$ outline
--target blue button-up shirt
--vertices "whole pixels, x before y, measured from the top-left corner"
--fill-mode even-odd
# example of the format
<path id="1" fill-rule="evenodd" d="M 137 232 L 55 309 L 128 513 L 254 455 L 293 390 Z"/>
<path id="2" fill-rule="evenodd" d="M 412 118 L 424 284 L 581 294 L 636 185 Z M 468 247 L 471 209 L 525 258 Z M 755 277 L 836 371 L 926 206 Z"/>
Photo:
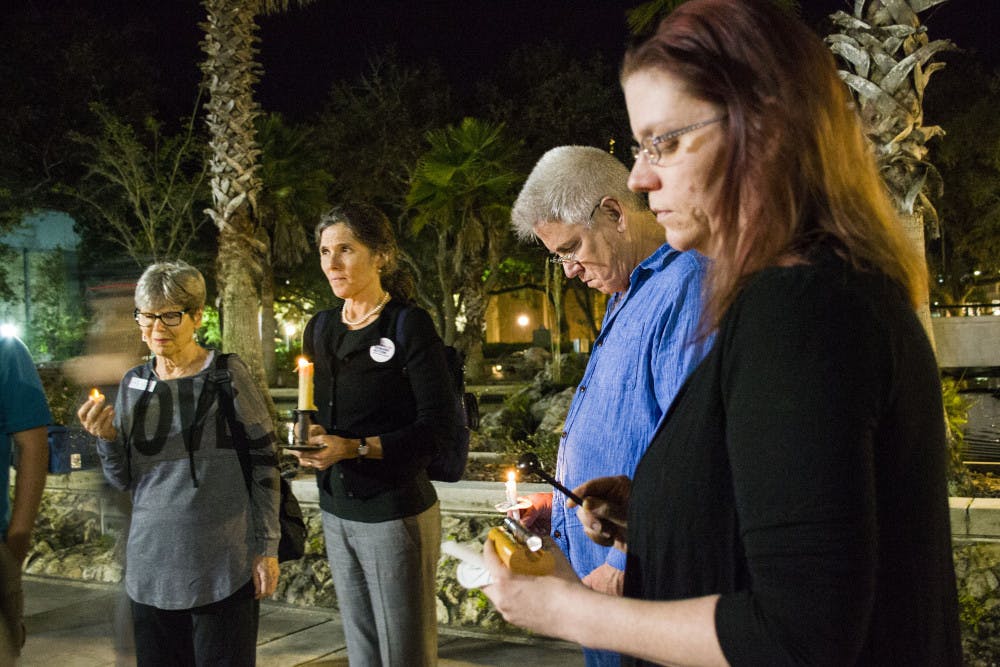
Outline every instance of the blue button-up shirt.
<path id="1" fill-rule="evenodd" d="M 571 489 L 595 477 L 622 475 L 631 476 L 679 388 L 707 352 L 712 339 L 699 339 L 697 330 L 702 309 L 702 280 L 707 260 L 695 252 L 681 253 L 665 244 L 633 270 L 627 290 L 610 298 L 599 335 L 592 349 L 589 362 L 568 412 L 558 452 L 556 478 Z M 563 495 L 554 493 L 552 507 L 552 535 L 568 557 L 578 575 L 582 578 L 604 562 L 624 571 L 626 557 L 620 551 L 595 544 L 584 533 L 574 509 L 567 511 Z"/>

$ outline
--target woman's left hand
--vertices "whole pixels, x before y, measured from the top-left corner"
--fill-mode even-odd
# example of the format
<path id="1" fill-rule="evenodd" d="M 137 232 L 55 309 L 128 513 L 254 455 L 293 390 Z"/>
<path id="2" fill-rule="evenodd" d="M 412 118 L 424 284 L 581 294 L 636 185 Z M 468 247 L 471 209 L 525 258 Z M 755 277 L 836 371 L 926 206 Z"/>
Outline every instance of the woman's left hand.
<path id="1" fill-rule="evenodd" d="M 309 445 L 324 445 L 323 449 L 311 450 L 288 450 L 299 459 L 300 466 L 307 469 L 324 470 L 344 459 L 356 456 L 357 448 L 356 442 L 334 435 L 327 434 L 321 425 L 311 424 L 309 428 Z"/>
<path id="2" fill-rule="evenodd" d="M 257 556 L 253 559 L 253 572 L 252 576 L 255 590 L 255 598 L 258 599 L 271 596 L 275 591 L 280 575 L 280 571 L 277 557 Z"/>
<path id="3" fill-rule="evenodd" d="M 497 554 L 492 540 L 488 539 L 484 545 L 483 560 L 492 582 L 482 588 L 483 593 L 491 600 L 497 609 L 508 622 L 535 632 L 552 636 L 560 636 L 558 629 L 559 609 L 566 604 L 566 597 L 574 587 L 584 588 L 563 553 L 551 539 L 546 536 L 544 548 L 552 552 L 556 563 L 555 570 L 552 575 L 543 576 L 517 575 L 507 568 Z"/>

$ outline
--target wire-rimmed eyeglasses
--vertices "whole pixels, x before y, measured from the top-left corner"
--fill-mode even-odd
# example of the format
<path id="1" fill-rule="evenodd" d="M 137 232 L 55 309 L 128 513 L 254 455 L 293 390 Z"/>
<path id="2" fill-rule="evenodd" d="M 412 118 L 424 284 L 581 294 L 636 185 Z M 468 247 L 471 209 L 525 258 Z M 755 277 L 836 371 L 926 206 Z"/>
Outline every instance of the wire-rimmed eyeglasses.
<path id="1" fill-rule="evenodd" d="M 660 135 L 643 139 L 640 144 L 631 146 L 631 152 L 634 159 L 638 160 L 640 154 L 644 154 L 650 165 L 658 165 L 662 160 L 675 152 L 678 146 L 678 142 L 667 143 L 684 134 L 724 120 L 727 116 L 724 114 L 719 116 L 692 124 Z"/>
<path id="2" fill-rule="evenodd" d="M 152 313 L 142 312 L 138 309 L 135 309 L 133 314 L 135 320 L 140 327 L 145 327 L 152 326 L 158 318 L 165 326 L 172 327 L 180 324 L 184 314 L 188 312 L 187 310 L 175 311 L 169 311 L 161 313 Z"/>
<path id="3" fill-rule="evenodd" d="M 572 252 L 564 254 L 553 253 L 548 259 L 549 262 L 565 266 L 566 265 L 576 263 L 579 261 L 576 256 L 579 250 L 582 239 L 577 244 L 577 248 Z M 589 216 L 589 220 L 593 221 L 593 217 L 596 212 L 603 203 L 607 197 L 602 197 L 593 208 Z"/>

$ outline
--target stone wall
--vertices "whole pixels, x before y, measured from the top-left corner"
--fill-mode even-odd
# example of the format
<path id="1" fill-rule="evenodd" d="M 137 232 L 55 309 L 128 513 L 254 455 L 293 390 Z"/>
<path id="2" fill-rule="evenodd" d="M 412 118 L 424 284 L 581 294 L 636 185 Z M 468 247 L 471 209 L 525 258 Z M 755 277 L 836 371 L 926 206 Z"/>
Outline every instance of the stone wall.
<path id="1" fill-rule="evenodd" d="M 24 569 L 29 573 L 104 582 L 118 582 L 122 576 L 121 556 L 127 500 L 96 479 L 75 474 L 51 478 L 44 497 L 34 546 Z M 972 499 L 952 499 L 955 563 L 967 666 L 980 667 L 1000 666 L 1000 507 L 980 507 L 975 515 Z M 274 599 L 290 604 L 336 608 L 336 599 L 325 555 L 314 483 L 297 481 L 293 486 L 303 505 L 310 533 L 304 559 L 282 564 L 282 576 Z M 491 506 L 503 498 L 503 483 L 468 482 L 440 486 L 443 538 L 471 544 L 482 544 L 490 527 L 497 523 L 499 516 Z M 456 560 L 443 555 L 438 572 L 438 622 L 444 625 L 525 637 L 526 632 L 505 623 L 480 591 L 463 589 L 454 578 Z M 523 494 L 547 488 L 539 485 L 524 485 Z M 977 532 L 970 536 L 970 526 Z"/>

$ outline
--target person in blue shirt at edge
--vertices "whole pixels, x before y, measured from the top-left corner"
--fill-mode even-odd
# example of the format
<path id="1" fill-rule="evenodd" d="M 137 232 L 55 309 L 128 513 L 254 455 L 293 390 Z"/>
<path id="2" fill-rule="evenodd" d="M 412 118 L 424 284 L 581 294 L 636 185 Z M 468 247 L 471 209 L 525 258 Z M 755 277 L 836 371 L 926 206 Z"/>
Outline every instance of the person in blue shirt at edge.
<path id="1" fill-rule="evenodd" d="M 571 489 L 596 476 L 631 475 L 679 388 L 708 351 L 712 338 L 698 337 L 705 258 L 694 252 L 681 253 L 666 244 L 664 232 L 641 195 L 628 190 L 629 169 L 608 152 L 594 147 L 562 146 L 547 151 L 533 168 L 512 209 L 512 227 L 521 241 L 539 239 L 570 278 L 577 277 L 591 289 L 610 295 L 602 325 L 582 379 L 568 411 L 558 451 L 555 478 Z M 573 509 L 568 511 L 562 495 L 536 494 L 525 518 L 537 528 L 551 512 L 551 533 L 586 586 L 613 595 L 621 595 L 625 557 L 622 552 L 596 544 L 585 534 Z M 619 665 L 618 653 L 584 649 L 587 666 Z"/>
<path id="2" fill-rule="evenodd" d="M 13 664 L 24 642 L 23 613 L 23 595 L 21 587 L 21 566 L 29 550 L 31 535 L 47 476 L 48 458 L 47 426 L 53 422 L 40 379 L 26 346 L 16 337 L 0 338 L 0 450 L 0 572 L 0 664 Z M 11 441 L 17 444 L 19 452 L 13 507 L 9 501 L 9 473 L 11 461 Z"/>

